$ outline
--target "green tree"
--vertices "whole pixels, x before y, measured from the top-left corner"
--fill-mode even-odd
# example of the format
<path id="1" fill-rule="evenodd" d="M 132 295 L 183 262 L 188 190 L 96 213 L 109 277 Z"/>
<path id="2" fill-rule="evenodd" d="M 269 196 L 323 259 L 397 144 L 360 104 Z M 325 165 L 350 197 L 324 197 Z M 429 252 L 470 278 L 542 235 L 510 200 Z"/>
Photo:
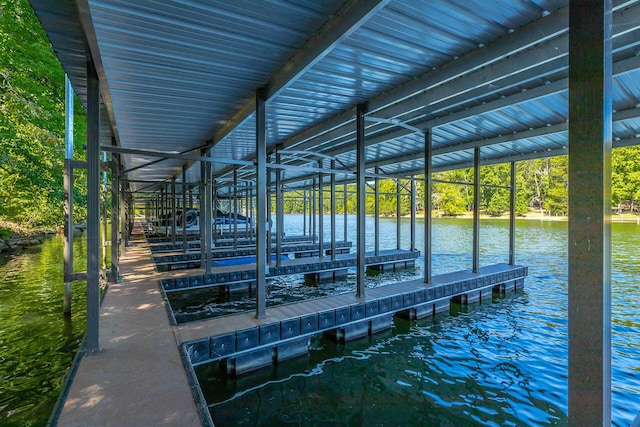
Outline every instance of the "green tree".
<path id="1" fill-rule="evenodd" d="M 0 217 L 28 226 L 55 225 L 62 223 L 64 136 L 64 73 L 43 31 L 26 0 L 0 0 L 0 208 Z M 75 211 L 82 215 L 82 208 Z M 84 122 L 80 116 L 76 122 Z M 83 125 L 77 131 L 84 132 Z M 82 200 L 82 194 L 77 194 L 78 198 Z M 80 183 L 84 178 L 80 174 Z"/>

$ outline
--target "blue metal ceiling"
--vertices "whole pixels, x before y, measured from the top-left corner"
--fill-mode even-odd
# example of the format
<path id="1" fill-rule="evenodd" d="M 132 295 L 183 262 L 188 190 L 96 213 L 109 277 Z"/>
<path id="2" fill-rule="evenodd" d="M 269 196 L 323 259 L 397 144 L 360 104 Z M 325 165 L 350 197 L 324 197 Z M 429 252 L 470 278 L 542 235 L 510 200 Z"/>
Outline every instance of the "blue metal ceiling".
<path id="1" fill-rule="evenodd" d="M 211 147 L 215 176 L 223 176 L 233 169 L 224 159 L 251 160 L 255 154 L 255 121 L 251 112 L 256 89 L 264 87 L 271 91 L 267 106 L 267 136 L 269 148 L 307 150 L 333 156 L 348 169 L 354 169 L 354 105 L 368 102 L 371 121 L 367 121 L 366 164 L 381 167 L 385 174 L 414 174 L 423 168 L 424 136 L 390 120 L 433 132 L 434 165 L 438 170 L 470 165 L 474 146 L 482 146 L 482 160 L 489 163 L 560 154 L 566 151 L 567 91 L 567 0 L 401 0 L 360 2 L 326 1 L 243 1 L 79 0 L 80 18 L 68 7 L 52 12 L 45 1 L 31 0 L 33 6 L 81 97 L 83 80 L 78 29 L 80 19 L 93 55 L 100 57 L 103 95 L 119 146 L 175 153 L 204 146 Z M 614 17 L 614 136 L 618 145 L 640 144 L 640 1 L 617 1 Z M 138 180 L 160 180 L 180 175 L 184 160 L 171 159 L 130 172 L 130 178 Z M 285 172 L 289 186 L 310 173 L 298 169 Z M 126 155 L 127 167 L 139 166 L 154 158 Z M 199 166 L 189 168 L 187 182 L 199 181 Z M 284 162 L 293 166 L 309 163 L 289 156 Z M 67 21 L 67 28 L 50 17 L 54 12 Z M 283 75 L 289 78 L 283 83 L 277 80 Z"/>

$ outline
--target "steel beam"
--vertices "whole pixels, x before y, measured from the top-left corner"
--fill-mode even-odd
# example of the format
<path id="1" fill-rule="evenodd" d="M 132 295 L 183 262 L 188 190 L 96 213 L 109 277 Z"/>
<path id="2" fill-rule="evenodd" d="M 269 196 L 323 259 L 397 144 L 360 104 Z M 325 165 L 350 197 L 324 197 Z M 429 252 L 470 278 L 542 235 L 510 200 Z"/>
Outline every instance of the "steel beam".
<path id="1" fill-rule="evenodd" d="M 516 162 L 510 162 L 510 210 L 509 233 L 509 265 L 515 265 L 515 242 L 516 220 L 516 206 L 517 198 L 516 175 Z"/>
<path id="2" fill-rule="evenodd" d="M 187 205 L 186 182 L 186 165 L 183 165 L 182 168 L 182 243 L 183 253 L 186 253 L 188 248 L 187 237 L 187 230 L 186 217 Z"/>
<path id="3" fill-rule="evenodd" d="M 432 133 L 429 129 L 424 135 L 425 145 L 425 159 L 424 182 L 425 187 L 424 192 L 424 204 L 425 208 L 424 225 L 424 265 L 425 269 L 424 274 L 424 283 L 432 283 L 432 215 L 432 155 Z"/>
<path id="4" fill-rule="evenodd" d="M 205 196 L 206 166 L 206 162 L 201 160 L 200 164 L 200 168 L 199 197 L 199 214 L 198 218 L 199 224 L 200 243 L 201 267 L 202 269 L 206 269 L 206 233 L 204 225 L 205 207 Z M 203 148 L 201 154 L 204 154 L 205 150 Z"/>
<path id="5" fill-rule="evenodd" d="M 350 0 L 343 6 L 290 58 L 282 66 L 273 76 L 265 87 L 263 92 L 264 102 L 267 103 L 282 91 L 292 84 L 310 68 L 328 54 L 342 41 L 359 28 L 387 4 L 390 0 L 371 0 L 366 2 Z M 238 111 L 212 138 L 214 144 L 225 138 L 229 133 L 247 120 L 254 112 L 253 107 L 259 102 L 256 95 L 247 101 Z"/>
<path id="6" fill-rule="evenodd" d="M 410 234 L 410 250 L 413 251 L 416 249 L 416 199 L 417 195 L 416 182 L 414 175 L 411 178 L 411 212 L 410 217 L 411 215 Z"/>
<path id="7" fill-rule="evenodd" d="M 480 264 L 479 257 L 479 247 L 480 241 L 479 237 L 480 225 L 480 153 L 480 147 L 476 147 L 474 150 L 474 196 L 473 219 L 473 232 L 472 265 L 472 273 L 479 273 Z"/>
<path id="8" fill-rule="evenodd" d="M 172 215 L 171 223 L 172 227 L 171 236 L 171 242 L 174 246 L 176 242 L 177 228 L 177 219 L 176 196 L 176 179 L 174 175 L 171 181 L 171 204 L 170 202 L 171 210 L 171 217 Z"/>
<path id="9" fill-rule="evenodd" d="M 213 261 L 212 256 L 212 218 L 213 220 L 212 211 L 213 207 L 212 202 L 212 193 L 216 190 L 213 188 L 212 169 L 212 162 L 205 162 L 205 173 L 204 192 L 203 196 L 205 209 L 204 214 L 204 219 L 201 223 L 201 226 L 205 228 L 205 260 L 206 264 L 205 269 L 206 274 L 210 273 Z"/>
<path id="10" fill-rule="evenodd" d="M 379 199 L 380 195 L 379 188 L 379 179 L 378 175 L 379 173 L 379 169 L 375 168 L 376 177 L 374 179 L 374 198 L 375 196 L 374 205 L 374 252 L 375 256 L 379 256 L 380 248 L 380 218 Z"/>
<path id="11" fill-rule="evenodd" d="M 63 183 L 64 187 L 64 267 L 63 312 L 66 315 L 70 315 L 72 306 L 72 275 L 74 271 L 73 262 L 73 233 L 74 229 L 73 210 L 73 169 L 72 165 L 73 155 L 73 151 L 74 96 L 72 87 L 68 77 L 65 73 L 65 150 L 64 173 Z"/>
<path id="12" fill-rule="evenodd" d="M 569 20 L 569 169 L 568 298 L 569 382 L 568 413 L 570 426 L 611 426 L 611 227 L 610 204 L 612 129 L 612 7 L 611 0 L 571 0 Z"/>
<path id="13" fill-rule="evenodd" d="M 265 95 L 263 91 L 259 89 L 256 93 L 255 111 L 256 123 L 256 189 L 257 193 L 256 198 L 256 256 L 256 318 L 262 319 L 266 317 L 266 277 L 269 267 L 266 254 L 267 244 L 267 227 L 268 227 L 266 214 L 267 208 L 266 203 L 267 181 L 266 158 L 266 116 Z"/>
<path id="14" fill-rule="evenodd" d="M 334 261 L 336 260 L 336 183 L 335 174 L 331 174 L 331 179 L 330 183 L 331 187 L 330 199 L 331 219 L 331 260 Z M 335 169 L 335 161 L 334 158 L 331 162 L 331 167 Z"/>
<path id="15" fill-rule="evenodd" d="M 347 185 L 346 182 L 343 186 L 343 206 L 344 210 L 343 214 L 343 239 L 344 241 L 348 241 L 348 204 L 347 189 Z"/>
<path id="16" fill-rule="evenodd" d="M 307 192 L 306 188 L 303 192 L 303 235 L 306 235 L 307 229 Z"/>
<path id="17" fill-rule="evenodd" d="M 112 154 L 111 165 L 111 260 L 110 283 L 117 283 L 119 275 L 119 262 L 118 239 L 119 217 L 119 162 L 115 154 Z"/>
<path id="18" fill-rule="evenodd" d="M 281 181 L 282 179 L 282 170 L 276 170 L 276 246 L 276 265 L 280 267 L 281 263 L 282 248 L 284 232 L 284 209 L 283 190 Z M 276 151 L 276 163 L 280 164 L 281 160 L 281 154 Z"/>
<path id="19" fill-rule="evenodd" d="M 98 78 L 93 63 L 89 62 L 87 67 L 87 210 L 87 324 L 85 338 L 85 350 L 87 354 L 94 354 L 100 351 L 99 338 L 100 279 L 100 174 L 100 151 L 99 147 L 100 139 L 100 91 Z"/>
<path id="20" fill-rule="evenodd" d="M 401 200 L 402 202 L 401 196 L 402 186 L 400 180 L 397 180 L 396 183 L 396 249 L 399 250 L 401 249 Z"/>
<path id="21" fill-rule="evenodd" d="M 356 249 L 357 279 L 357 286 L 356 297 L 361 298 L 365 298 L 365 278 L 366 268 L 365 264 L 366 246 L 366 178 L 365 173 L 366 169 L 365 160 L 365 116 L 367 108 L 365 104 L 358 104 L 356 111 L 356 128 L 357 136 L 356 140 L 357 176 L 357 239 Z"/>
<path id="22" fill-rule="evenodd" d="M 319 253 L 319 258 L 322 259 L 323 258 L 324 228 L 324 214 L 323 216 L 324 208 L 324 175 L 321 171 L 318 175 L 318 231 Z M 322 168 L 322 160 L 318 161 L 319 168 Z"/>

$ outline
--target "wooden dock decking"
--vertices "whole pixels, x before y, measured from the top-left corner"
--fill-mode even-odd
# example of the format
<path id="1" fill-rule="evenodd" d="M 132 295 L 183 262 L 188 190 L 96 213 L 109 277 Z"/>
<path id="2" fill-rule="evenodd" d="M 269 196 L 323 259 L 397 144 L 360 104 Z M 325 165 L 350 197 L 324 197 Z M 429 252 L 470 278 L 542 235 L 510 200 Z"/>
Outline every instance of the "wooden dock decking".
<path id="1" fill-rule="evenodd" d="M 164 301 L 158 286 L 149 250 L 144 240 L 137 240 L 132 247 L 127 248 L 121 262 L 122 283 L 110 285 L 100 309 L 100 333 L 101 353 L 83 356 L 58 420 L 58 426 L 198 426 L 202 424 L 173 330 L 169 322 Z"/>

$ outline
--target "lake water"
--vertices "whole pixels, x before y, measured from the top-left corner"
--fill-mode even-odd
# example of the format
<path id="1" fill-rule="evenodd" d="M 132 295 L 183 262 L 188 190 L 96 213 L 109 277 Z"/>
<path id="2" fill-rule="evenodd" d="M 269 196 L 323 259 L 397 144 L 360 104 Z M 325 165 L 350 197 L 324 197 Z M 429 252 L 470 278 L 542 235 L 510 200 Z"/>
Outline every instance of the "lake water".
<path id="1" fill-rule="evenodd" d="M 416 322 L 395 320 L 393 330 L 344 345 L 336 344 L 324 338 L 314 339 L 310 355 L 236 379 L 221 374 L 216 363 L 200 366 L 196 370 L 213 418 L 216 425 L 328 425 L 490 425 L 567 425 L 567 223 L 523 220 L 517 223 L 517 263 L 530 266 L 523 293 L 494 299 L 492 303 L 468 307 L 452 307 L 451 314 Z M 640 242 L 640 227 L 635 224 L 613 224 L 613 352 L 613 425 L 628 426 L 640 409 L 640 309 L 639 262 L 635 254 Z M 434 220 L 434 274 L 471 268 L 471 220 Z M 483 220 L 481 231 L 481 265 L 508 261 L 508 220 Z M 395 247 L 395 219 L 381 219 L 381 249 Z M 301 217 L 287 216 L 284 227 L 288 234 L 301 234 Z M 409 223 L 408 219 L 402 223 L 403 248 L 409 248 Z M 416 244 L 419 249 L 423 241 L 423 223 L 418 221 Z M 368 219 L 368 250 L 372 249 L 373 219 Z M 355 240 L 355 219 L 350 217 L 348 240 Z M 377 286 L 385 275 L 368 279 L 367 286 Z M 355 290 L 352 282 L 340 284 L 340 292 Z M 291 284 L 291 292 L 297 294 L 304 285 L 299 282 Z M 418 269 L 408 274 L 419 276 L 422 272 Z"/>
<path id="2" fill-rule="evenodd" d="M 567 404 L 567 233 L 566 222 L 517 221 L 517 263 L 530 267 L 523 292 L 482 305 L 452 308 L 451 314 L 417 322 L 396 320 L 393 330 L 341 346 L 322 338 L 314 339 L 310 355 L 234 380 L 219 376 L 214 364 L 198 367 L 198 374 L 217 425 L 315 425 L 566 425 Z M 74 315 L 66 321 L 62 313 L 62 240 L 58 237 L 18 254 L 0 255 L 0 358 L 0 426 L 45 425 L 84 330 L 84 284 L 74 285 Z M 612 322 L 613 416 L 614 425 L 628 426 L 640 408 L 640 264 L 636 254 L 640 245 L 640 227 L 635 224 L 613 224 Z M 434 220 L 434 274 L 471 268 L 471 220 Z M 481 265 L 508 261 L 508 221 L 483 219 L 481 229 Z M 395 219 L 381 219 L 381 248 L 395 248 Z M 302 217 L 291 215 L 284 220 L 287 235 L 302 234 Z M 409 220 L 402 220 L 403 248 L 408 248 Z M 83 240 L 78 240 L 76 270 L 82 270 Z M 423 227 L 419 220 L 416 236 L 418 250 L 423 244 Z M 355 217 L 349 217 L 349 239 L 355 241 Z M 372 248 L 373 219 L 368 218 L 368 248 Z M 368 279 L 373 287 L 387 280 L 387 274 Z M 413 277 L 422 274 L 419 269 L 398 274 Z M 355 285 L 346 281 L 344 291 L 352 291 Z M 289 287 L 302 289 L 301 283 L 290 283 Z M 342 231 L 342 218 L 338 217 L 338 230 Z M 324 227 L 328 237 L 328 216 Z"/>

